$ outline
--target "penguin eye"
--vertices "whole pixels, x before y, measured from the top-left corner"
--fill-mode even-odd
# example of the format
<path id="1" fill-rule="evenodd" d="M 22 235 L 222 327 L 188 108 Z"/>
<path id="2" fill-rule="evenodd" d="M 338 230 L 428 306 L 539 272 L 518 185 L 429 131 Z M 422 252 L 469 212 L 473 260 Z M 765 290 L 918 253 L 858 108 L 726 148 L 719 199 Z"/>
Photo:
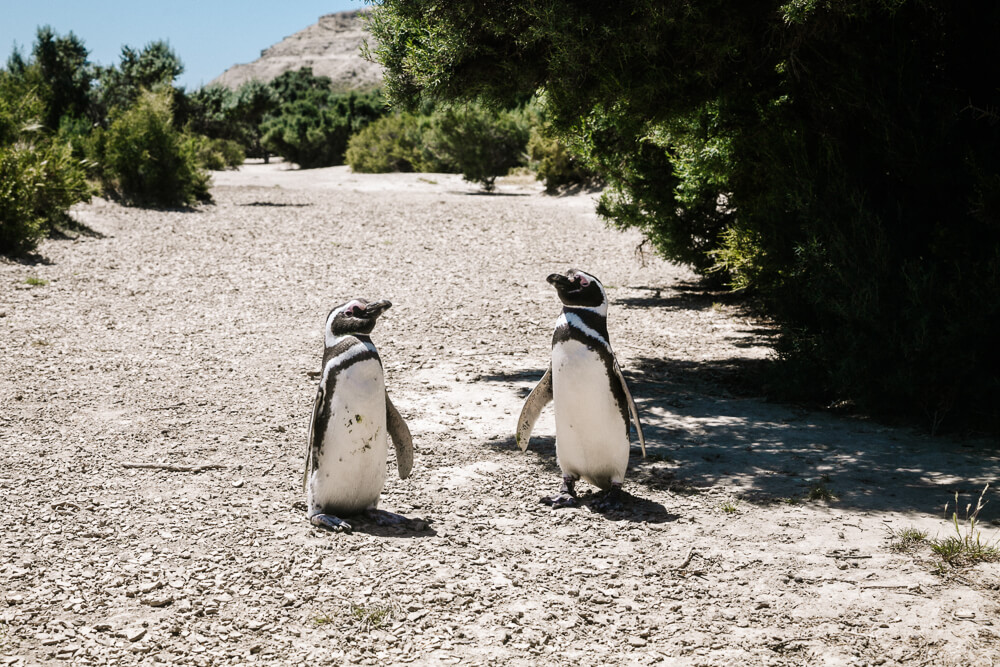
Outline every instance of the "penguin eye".
<path id="1" fill-rule="evenodd" d="M 583 288 L 590 284 L 589 283 L 587 279 L 582 276 L 577 276 L 577 280 Z"/>

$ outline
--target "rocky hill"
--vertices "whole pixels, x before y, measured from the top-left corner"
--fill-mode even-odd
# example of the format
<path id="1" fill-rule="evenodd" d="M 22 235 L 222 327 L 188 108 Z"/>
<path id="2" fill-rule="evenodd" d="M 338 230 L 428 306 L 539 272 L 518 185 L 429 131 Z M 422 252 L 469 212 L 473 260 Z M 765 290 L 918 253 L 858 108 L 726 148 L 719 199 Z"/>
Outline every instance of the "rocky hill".
<path id="1" fill-rule="evenodd" d="M 352 89 L 368 89 L 380 86 L 382 79 L 381 65 L 367 61 L 361 55 L 360 46 L 371 37 L 364 26 L 364 10 L 323 15 L 317 23 L 295 33 L 263 51 L 260 58 L 251 63 L 233 65 L 208 85 L 221 85 L 234 89 L 252 79 L 268 82 L 286 71 L 312 67 L 314 74 L 330 77 L 337 88 Z"/>

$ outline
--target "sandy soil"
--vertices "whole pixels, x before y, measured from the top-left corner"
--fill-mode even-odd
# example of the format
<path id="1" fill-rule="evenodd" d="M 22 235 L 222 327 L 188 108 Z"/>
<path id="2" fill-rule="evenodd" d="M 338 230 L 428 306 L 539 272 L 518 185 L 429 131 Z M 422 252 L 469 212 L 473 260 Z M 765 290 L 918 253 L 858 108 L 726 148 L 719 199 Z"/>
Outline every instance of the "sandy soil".
<path id="1" fill-rule="evenodd" d="M 768 330 L 723 296 L 703 293 L 688 270 L 636 252 L 640 237 L 603 228 L 588 196 L 547 197 L 531 181 L 503 181 L 496 195 L 484 195 L 457 177 L 440 175 L 355 176 L 344 168 L 299 172 L 276 165 L 215 174 L 214 204 L 194 211 L 140 212 L 97 200 L 75 212 L 96 234 L 43 243 L 40 264 L 0 261 L 0 664 L 370 664 L 991 665 L 1000 662 L 1000 564 L 944 569 L 926 546 L 898 552 L 893 534 L 913 526 L 941 539 L 955 532 L 942 511 L 957 490 L 963 506 L 1000 478 L 1000 457 L 982 452 L 984 443 L 946 440 L 748 396 L 740 379 L 768 357 Z M 633 455 L 625 485 L 636 501 L 624 512 L 602 514 L 585 507 L 554 511 L 536 501 L 559 486 L 551 411 L 542 417 L 527 455 L 516 449 L 512 436 L 521 402 L 547 364 L 551 327 L 560 307 L 544 276 L 574 266 L 599 275 L 611 296 L 610 333 L 644 420 L 649 456 Z M 413 476 L 401 482 L 391 468 L 381 507 L 429 522 L 427 530 L 388 529 L 362 523 L 352 536 L 321 532 L 304 521 L 300 475 L 322 349 L 321 327 L 330 307 L 355 296 L 394 302 L 372 336 L 385 362 L 390 393 L 409 424 L 417 449 Z M 997 527 L 986 522 L 983 539 L 997 539 Z M 990 489 L 986 520 L 1000 503 Z"/>

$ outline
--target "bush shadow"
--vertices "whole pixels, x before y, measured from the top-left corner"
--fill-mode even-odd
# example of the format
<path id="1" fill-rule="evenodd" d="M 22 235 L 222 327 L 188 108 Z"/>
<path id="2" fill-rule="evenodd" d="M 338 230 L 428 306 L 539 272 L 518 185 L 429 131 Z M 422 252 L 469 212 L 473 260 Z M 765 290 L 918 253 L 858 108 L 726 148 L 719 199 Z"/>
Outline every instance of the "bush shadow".
<path id="1" fill-rule="evenodd" d="M 732 495 L 753 503 L 808 502 L 875 512 L 914 512 L 935 514 L 958 493 L 960 506 L 974 502 L 987 483 L 1000 478 L 1000 444 L 994 440 L 935 437 L 914 430 L 884 425 L 861 417 L 846 416 L 811 406 L 765 401 L 769 361 L 743 358 L 701 361 L 639 357 L 625 373 L 642 419 L 648 457 L 640 457 L 635 436 L 625 488 L 656 490 L 685 495 L 725 489 Z M 535 432 L 528 450 L 536 464 L 555 479 L 561 474 L 556 463 L 554 433 Z M 481 381 L 518 384 L 514 390 L 522 399 L 545 373 L 543 368 L 481 375 Z M 991 487 L 986 497 L 991 501 L 980 516 L 985 521 L 1000 516 L 1000 499 Z M 516 448 L 512 437 L 490 443 L 497 448 Z"/>

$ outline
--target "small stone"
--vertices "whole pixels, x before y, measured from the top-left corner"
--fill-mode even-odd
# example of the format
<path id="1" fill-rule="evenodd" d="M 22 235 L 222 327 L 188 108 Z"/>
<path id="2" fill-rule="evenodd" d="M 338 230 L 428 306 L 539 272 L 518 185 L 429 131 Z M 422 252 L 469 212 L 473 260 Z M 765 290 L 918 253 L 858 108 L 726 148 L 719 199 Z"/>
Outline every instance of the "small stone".
<path id="1" fill-rule="evenodd" d="M 637 636 L 630 636 L 627 641 L 630 646 L 635 647 L 642 647 L 647 645 L 647 640 Z"/>
<path id="2" fill-rule="evenodd" d="M 970 620 L 975 618 L 976 616 L 975 612 L 967 609 L 957 609 L 954 613 L 954 618 L 962 620 Z"/>
<path id="3" fill-rule="evenodd" d="M 156 595 L 145 597 L 141 600 L 142 604 L 153 607 L 158 608 L 164 607 L 170 605 L 174 600 L 173 596 L 168 593 L 164 594 Z"/>
<path id="4" fill-rule="evenodd" d="M 135 642 L 140 640 L 145 636 L 147 631 L 146 628 L 140 627 L 134 627 L 132 628 L 126 629 L 125 634 L 126 639 L 130 642 Z"/>
<path id="5" fill-rule="evenodd" d="M 149 583 L 142 584 L 139 588 L 139 592 L 143 594 L 149 593 L 162 587 L 164 583 L 160 582 L 147 582 Z"/>

